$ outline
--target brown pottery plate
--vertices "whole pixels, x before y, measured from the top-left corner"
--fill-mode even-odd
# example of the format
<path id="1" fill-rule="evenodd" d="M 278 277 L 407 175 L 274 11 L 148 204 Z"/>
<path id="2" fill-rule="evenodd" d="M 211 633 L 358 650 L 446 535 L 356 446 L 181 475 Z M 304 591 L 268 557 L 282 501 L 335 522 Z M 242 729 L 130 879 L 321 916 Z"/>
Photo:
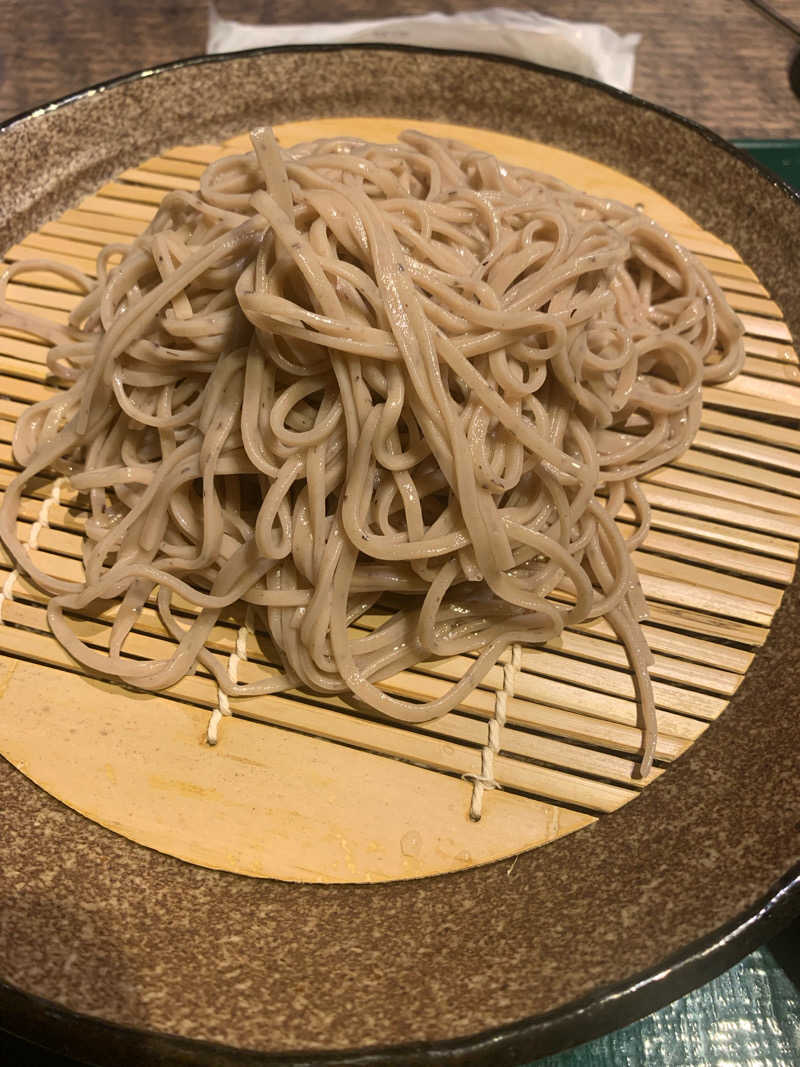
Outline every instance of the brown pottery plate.
<path id="1" fill-rule="evenodd" d="M 576 833 L 508 860 L 440 876 L 379 884 L 311 885 L 239 876 L 182 862 L 114 834 L 53 799 L 5 760 L 0 760 L 0 1025 L 30 1039 L 99 1064 L 375 1063 L 518 1063 L 578 1043 L 638 1018 L 727 968 L 795 913 L 800 903 L 800 658 L 800 590 L 795 576 L 759 653 L 725 712 L 672 768 L 630 804 Z M 768 289 L 795 337 L 800 336 L 800 202 L 794 194 L 713 134 L 662 110 L 589 81 L 520 63 L 461 53 L 367 46 L 269 50 L 190 60 L 116 80 L 12 120 L 0 130 L 0 242 L 5 249 L 130 165 L 174 145 L 216 141 L 256 125 L 332 116 L 399 116 L 479 127 L 551 144 L 605 163 L 650 185 L 735 249 Z M 0 714 L 22 716 L 26 709 L 0 703 Z"/>

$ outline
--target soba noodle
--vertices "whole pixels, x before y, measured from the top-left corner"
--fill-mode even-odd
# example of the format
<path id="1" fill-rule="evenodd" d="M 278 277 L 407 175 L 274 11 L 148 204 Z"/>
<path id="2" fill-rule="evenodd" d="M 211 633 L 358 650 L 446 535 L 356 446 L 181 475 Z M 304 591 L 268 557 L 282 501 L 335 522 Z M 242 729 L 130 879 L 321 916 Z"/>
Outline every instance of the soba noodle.
<path id="1" fill-rule="evenodd" d="M 143 236 L 100 252 L 96 282 L 71 267 L 50 265 L 86 293 L 64 328 L 3 307 L 2 320 L 50 340 L 48 367 L 69 386 L 21 415 L 14 451 L 24 469 L 7 491 L 0 516 L 1 537 L 20 568 L 50 595 L 47 613 L 52 632 L 80 665 L 144 690 L 164 690 L 201 665 L 230 698 L 300 686 L 322 694 L 340 693 L 387 716 L 419 724 L 456 708 L 512 643 L 542 644 L 570 625 L 604 615 L 627 649 L 639 696 L 644 733 L 640 773 L 651 767 L 657 733 L 647 646 L 639 624 L 647 609 L 630 555 L 648 533 L 649 507 L 637 478 L 686 450 L 700 422 L 702 383 L 728 379 L 742 365 L 741 327 L 708 271 L 656 224 L 635 209 L 586 195 L 549 176 L 500 162 L 483 151 L 409 131 L 391 146 L 343 138 L 280 150 L 269 129 L 252 133 L 253 152 L 220 159 L 205 170 L 198 193 L 169 192 Z M 15 527 L 20 499 L 35 477 L 55 470 L 88 499 L 82 583 L 53 577 L 36 566 Z M 245 606 L 269 637 L 283 670 L 239 684 L 207 643 L 217 619 Z M 391 696 L 379 682 L 423 660 L 470 655 L 470 668 L 444 695 L 423 703 Z M 150 599 L 176 644 L 167 659 L 144 660 L 125 655 L 126 639 Z M 94 648 L 74 632 L 69 616 L 117 604 L 108 650 Z M 377 628 L 353 633 L 351 625 L 379 604 L 389 613 Z M 637 519 L 626 540 L 614 520 L 627 501 Z M 44 264 L 17 262 L 4 273 L 3 291 L 9 280 Z"/>

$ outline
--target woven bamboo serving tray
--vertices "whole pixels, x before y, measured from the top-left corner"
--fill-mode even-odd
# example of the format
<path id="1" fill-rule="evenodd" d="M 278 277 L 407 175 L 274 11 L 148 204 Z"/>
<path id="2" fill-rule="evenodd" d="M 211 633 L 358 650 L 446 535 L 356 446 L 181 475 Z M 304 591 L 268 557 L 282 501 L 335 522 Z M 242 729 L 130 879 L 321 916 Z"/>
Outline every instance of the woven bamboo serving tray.
<path id="1" fill-rule="evenodd" d="M 0 583 L 0 708 L 0 754 L 55 797 L 119 834 L 190 862 L 244 874 L 310 882 L 367 882 L 426 876 L 509 857 L 579 829 L 636 798 L 722 714 L 765 637 L 796 563 L 800 526 L 800 367 L 779 307 L 737 253 L 653 190 L 609 167 L 551 147 L 483 130 L 399 119 L 340 118 L 286 124 L 275 130 L 284 145 L 343 132 L 385 142 L 410 125 L 487 149 L 501 158 L 549 172 L 594 195 L 639 204 L 710 268 L 745 325 L 747 358 L 734 382 L 705 389 L 702 425 L 693 445 L 678 461 L 644 478 L 653 513 L 651 533 L 634 558 L 651 611 L 644 629 L 655 659 L 651 672 L 660 722 L 655 770 L 644 781 L 633 776 L 642 737 L 634 687 L 623 649 L 602 619 L 566 631 L 556 642 L 523 649 L 518 663 L 506 657 L 457 711 L 422 727 L 384 722 L 355 713 L 341 701 L 299 692 L 229 702 L 233 715 L 217 723 L 217 746 L 207 744 L 208 724 L 221 703 L 214 679 L 200 671 L 161 695 L 144 694 L 86 676 L 48 632 L 44 596 L 2 556 Z M 105 243 L 128 242 L 146 226 L 167 189 L 195 189 L 204 166 L 219 156 L 249 146 L 245 135 L 220 144 L 177 147 L 128 170 L 7 251 L 6 261 L 47 257 L 95 274 L 95 257 Z M 63 481 L 41 480 L 21 504 L 18 527 L 40 568 L 62 577 L 79 579 L 85 501 Z M 52 390 L 43 342 L 15 330 L 0 328 L 0 489 L 7 487 L 16 469 L 10 448 L 17 416 Z M 63 322 L 79 297 L 71 283 L 43 270 L 8 285 L 10 303 Z M 215 628 L 210 642 L 241 681 L 264 672 L 265 654 L 245 618 L 230 617 Z M 431 700 L 464 672 L 468 660 L 459 656 L 402 672 L 382 685 L 395 694 Z M 473 775 L 479 774 L 498 691 L 511 697 L 493 774 L 502 788 L 485 793 L 481 820 L 469 819 Z M 132 655 L 163 656 L 170 640 L 154 610 L 146 608 L 127 647 Z M 111 615 L 77 620 L 80 635 L 98 648 L 107 647 Z M 360 620 L 359 628 L 379 623 L 378 615 Z"/>

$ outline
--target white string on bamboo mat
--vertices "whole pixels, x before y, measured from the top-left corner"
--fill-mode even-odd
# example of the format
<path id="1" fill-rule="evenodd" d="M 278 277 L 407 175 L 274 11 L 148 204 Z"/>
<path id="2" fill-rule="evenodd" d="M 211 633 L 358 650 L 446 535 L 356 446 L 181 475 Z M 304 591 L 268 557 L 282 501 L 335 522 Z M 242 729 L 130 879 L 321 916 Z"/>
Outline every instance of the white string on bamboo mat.
<path id="1" fill-rule="evenodd" d="M 481 773 L 464 775 L 465 779 L 472 782 L 473 788 L 469 814 L 472 821 L 479 821 L 482 815 L 483 799 L 486 790 L 502 788 L 494 776 L 495 758 L 501 749 L 501 733 L 506 721 L 508 700 L 514 696 L 517 673 L 521 665 L 521 645 L 513 644 L 511 652 L 511 660 L 503 666 L 503 686 L 495 693 L 495 705 L 493 715 L 488 724 L 488 741 L 481 751 Z"/>
<path id="2" fill-rule="evenodd" d="M 16 580 L 20 575 L 18 569 L 14 567 L 8 575 L 4 583 L 0 592 L 0 622 L 2 618 L 3 607 L 6 600 L 14 601 L 13 591 L 13 587 Z"/>
<path id="3" fill-rule="evenodd" d="M 68 480 L 64 475 L 54 481 L 49 493 L 43 501 L 36 519 L 32 525 L 28 540 L 28 548 L 32 551 L 37 549 L 39 536 L 43 528 L 49 528 L 49 514 L 53 506 L 60 503 L 61 490 L 67 484 Z M 3 606 L 6 600 L 14 601 L 13 589 L 16 579 L 21 576 L 19 571 L 15 566 L 9 574 L 4 583 L 0 592 L 0 620 L 2 620 Z"/>
<path id="4" fill-rule="evenodd" d="M 38 538 L 43 528 L 49 528 L 49 513 L 53 506 L 60 503 L 61 490 L 67 484 L 67 478 L 63 476 L 55 480 L 48 495 L 45 499 L 41 507 L 36 520 L 32 525 L 28 541 L 29 550 L 36 550 L 38 546 Z"/>
<path id="5" fill-rule="evenodd" d="M 247 660 L 247 634 L 253 632 L 250 616 L 250 610 L 248 606 L 244 625 L 240 627 L 237 633 L 235 648 L 230 655 L 228 663 L 228 673 L 233 685 L 238 684 L 238 672 L 240 663 Z M 217 707 L 212 711 L 207 728 L 207 743 L 212 746 L 218 744 L 218 727 L 223 717 L 232 715 L 228 695 L 217 685 Z"/>

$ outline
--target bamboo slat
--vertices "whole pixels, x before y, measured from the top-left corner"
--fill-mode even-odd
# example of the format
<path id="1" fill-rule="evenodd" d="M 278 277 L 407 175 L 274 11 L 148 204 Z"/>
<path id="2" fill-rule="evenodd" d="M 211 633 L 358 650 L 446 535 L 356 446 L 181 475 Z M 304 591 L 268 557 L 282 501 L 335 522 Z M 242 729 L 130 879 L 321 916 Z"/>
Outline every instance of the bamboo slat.
<path id="1" fill-rule="evenodd" d="M 177 175 L 173 173 L 159 172 L 144 168 L 135 168 L 122 172 L 119 178 L 125 182 L 134 184 L 138 189 L 147 190 L 154 188 L 161 190 L 179 189 L 194 190 L 198 189 L 199 183 L 196 179 L 183 175 Z M 160 202 L 162 193 L 156 202 Z"/>
<path id="2" fill-rule="evenodd" d="M 800 450 L 800 430 L 792 428 L 792 426 L 726 412 L 706 405 L 703 410 L 702 425 L 703 429 L 722 431 L 742 438 L 744 442 L 754 441 L 774 444 L 786 450 Z M 747 403 L 742 403 L 742 408 L 747 411 Z M 708 395 L 709 390 L 704 390 L 704 397 Z"/>
<path id="3" fill-rule="evenodd" d="M 786 381 L 796 384 L 800 383 L 800 367 L 785 359 L 774 359 L 753 355 L 748 355 L 745 360 L 743 369 L 746 374 L 769 378 L 779 381 Z"/>
<path id="4" fill-rule="evenodd" d="M 716 452 L 722 455 L 732 455 L 747 460 L 747 466 L 754 464 L 762 468 L 769 467 L 787 470 L 800 475 L 800 455 L 793 451 L 751 441 L 740 437 L 699 430 L 694 439 L 694 449 Z"/>
<path id="5" fill-rule="evenodd" d="M 693 447 L 685 452 L 676 466 L 705 474 L 712 474 L 722 479 L 748 485 L 762 486 L 790 497 L 800 496 L 800 477 L 778 473 L 773 471 L 754 467 L 752 463 L 740 462 L 709 455 Z M 732 445 L 728 450 L 733 451 Z M 793 457 L 796 464 L 797 458 Z"/>
<path id="6" fill-rule="evenodd" d="M 587 620 L 543 647 L 524 648 L 493 774 L 502 791 L 488 798 L 485 819 L 472 825 L 466 817 L 470 787 L 462 776 L 477 775 L 508 653 L 457 710 L 427 725 L 387 724 L 336 697 L 294 692 L 229 702 L 235 718 L 223 722 L 215 750 L 202 743 L 208 714 L 220 701 L 214 678 L 202 667 L 161 696 L 145 696 L 87 678 L 48 631 L 45 595 L 3 556 L 0 572 L 0 700 L 7 702 L 22 683 L 49 696 L 38 712 L 0 721 L 0 751 L 61 799 L 133 838 L 192 861 L 253 874 L 327 881 L 397 878 L 455 869 L 548 842 L 633 799 L 720 716 L 743 678 L 795 571 L 800 533 L 800 368 L 778 305 L 733 248 L 698 227 L 673 205 L 630 178 L 560 151 L 495 134 L 416 123 L 435 133 L 465 137 L 500 156 L 559 174 L 588 191 L 638 203 L 703 258 L 746 325 L 746 366 L 737 381 L 706 389 L 702 426 L 692 447 L 673 464 L 646 477 L 646 492 L 652 508 L 651 532 L 634 559 L 651 612 L 643 628 L 654 657 L 651 672 L 659 726 L 656 767 L 646 780 L 634 775 L 642 737 L 637 695 L 624 650 L 605 619 Z M 167 190 L 197 188 L 204 166 L 230 151 L 248 150 L 245 136 L 218 145 L 180 146 L 128 170 L 6 252 L 6 263 L 33 256 L 70 264 L 94 277 L 98 252 L 108 243 L 128 244 L 147 224 Z M 33 561 L 48 573 L 79 582 L 86 501 L 67 486 L 41 519 L 51 483 L 43 476 L 29 484 L 18 508 L 18 537 L 25 543 L 37 532 Z M 0 500 L 15 475 L 11 444 L 15 421 L 27 406 L 51 394 L 46 344 L 23 331 L 0 327 Z M 63 324 L 81 297 L 74 283 L 40 268 L 9 283 L 7 297 L 12 305 Z M 436 699 L 470 666 L 470 656 L 456 656 L 411 668 L 382 683 L 388 692 L 417 700 Z M 247 682 L 276 669 L 266 644 L 233 617 L 217 622 L 207 646 L 224 658 L 245 647 L 238 677 Z M 390 139 L 407 124 L 399 120 L 361 119 L 292 124 L 277 131 L 285 144 L 348 129 L 373 140 Z M 150 603 L 143 608 L 124 650 L 131 657 L 169 655 L 174 644 Z M 70 619 L 75 631 L 94 648 L 107 648 L 114 608 Z M 291 838 L 291 847 L 264 855 L 252 847 L 259 832 L 269 841 Z M 354 633 L 379 626 L 383 617 L 379 611 L 360 618 Z M 635 516 L 626 504 L 619 517 L 623 533 L 630 532 Z M 156 768 L 147 780 L 138 770 L 149 752 Z M 268 800 L 253 807 L 248 796 L 266 786 Z M 49 759 L 42 736 L 62 738 Z M 101 766 L 111 767 L 115 783 L 99 783 Z M 189 619 L 195 609 L 177 600 L 176 611 Z M 68 738 L 80 722 L 81 752 Z M 182 819 L 180 833 L 164 810 Z"/>
<path id="7" fill-rule="evenodd" d="M 97 242 L 95 230 L 106 231 L 110 228 L 115 240 L 120 236 L 134 237 L 141 233 L 143 227 L 140 220 L 128 218 L 109 210 L 95 212 L 91 211 L 91 198 L 86 198 L 79 208 L 69 209 L 55 222 L 46 224 L 41 228 L 43 233 L 51 232 L 52 227 L 68 226 L 72 231 L 77 230 L 84 241 Z M 71 236 L 78 236 L 73 232 Z M 52 232 L 58 233 L 57 229 Z"/>
<path id="8" fill-rule="evenodd" d="M 760 295 L 745 293 L 736 290 L 730 289 L 728 299 L 730 306 L 740 313 L 749 313 L 760 318 L 767 317 L 774 317 L 779 321 L 781 317 L 780 309 L 774 302 Z M 755 333 L 760 332 L 754 329 Z"/>
<path id="9" fill-rule="evenodd" d="M 788 365 L 798 366 L 798 356 L 796 352 L 791 346 L 755 337 L 747 334 L 744 340 L 746 352 L 763 357 L 767 359 Z"/>
<path id="10" fill-rule="evenodd" d="M 743 313 L 740 317 L 747 333 L 756 337 L 762 337 L 776 340 L 790 344 L 792 339 L 787 326 L 780 318 L 776 319 L 763 318 L 763 316 Z"/>

